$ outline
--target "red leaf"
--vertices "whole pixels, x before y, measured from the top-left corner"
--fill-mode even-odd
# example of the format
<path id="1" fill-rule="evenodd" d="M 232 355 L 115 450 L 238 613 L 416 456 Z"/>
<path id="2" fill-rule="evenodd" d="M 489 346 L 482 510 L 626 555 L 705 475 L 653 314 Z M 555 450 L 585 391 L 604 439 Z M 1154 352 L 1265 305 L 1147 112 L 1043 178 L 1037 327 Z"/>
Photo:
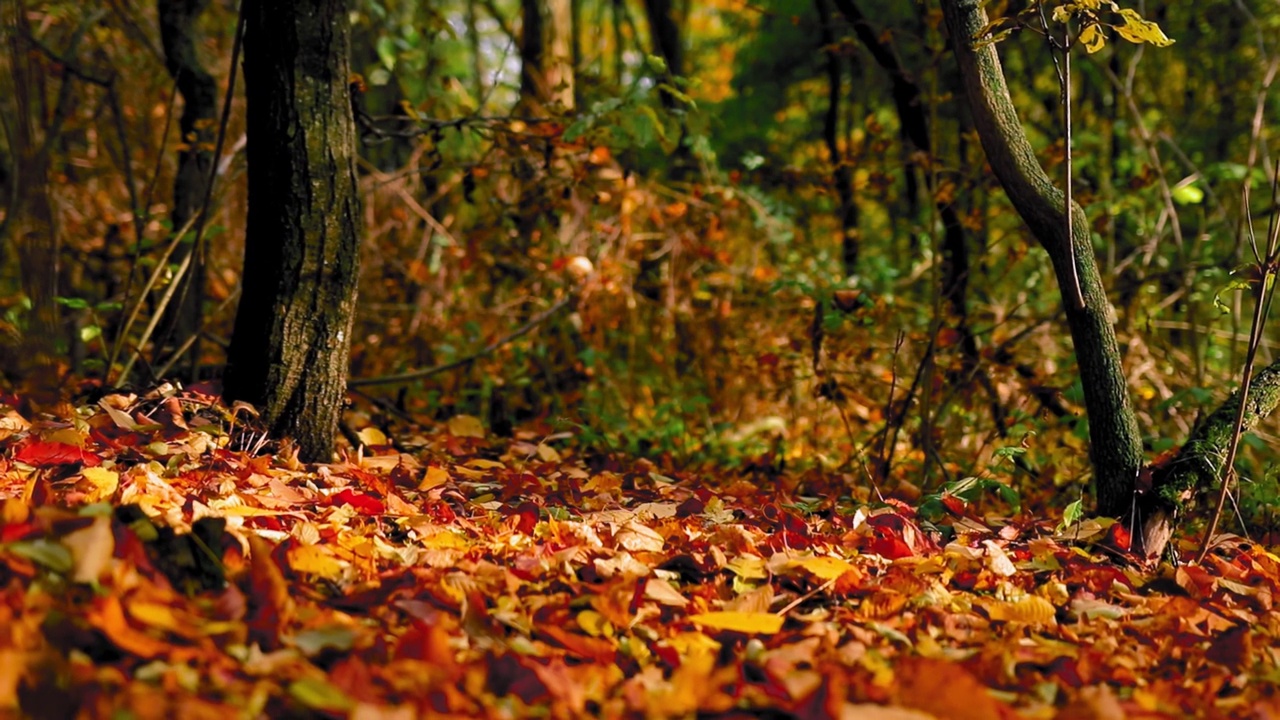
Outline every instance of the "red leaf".
<path id="1" fill-rule="evenodd" d="M 875 528 L 876 537 L 870 542 L 870 548 L 872 552 L 890 560 L 913 556 L 914 554 L 910 546 L 901 539 L 883 528 Z"/>
<path id="2" fill-rule="evenodd" d="M 365 514 L 374 515 L 385 513 L 385 504 L 380 500 L 369 495 L 352 490 L 347 488 L 329 497 L 329 505 L 348 504 Z"/>
<path id="3" fill-rule="evenodd" d="M 57 442 L 49 442 L 37 440 L 23 446 L 14 456 L 14 460 L 29 465 L 38 467 L 42 466 L 80 463 L 87 467 L 94 467 L 101 464 L 101 459 L 95 455 L 87 453 L 81 448 L 73 445 Z"/>
<path id="4" fill-rule="evenodd" d="M 1106 544 L 1123 551 L 1127 551 L 1131 549 L 1132 545 L 1132 540 L 1131 533 L 1125 528 L 1123 523 L 1117 522 L 1112 525 L 1109 530 L 1106 537 Z"/>

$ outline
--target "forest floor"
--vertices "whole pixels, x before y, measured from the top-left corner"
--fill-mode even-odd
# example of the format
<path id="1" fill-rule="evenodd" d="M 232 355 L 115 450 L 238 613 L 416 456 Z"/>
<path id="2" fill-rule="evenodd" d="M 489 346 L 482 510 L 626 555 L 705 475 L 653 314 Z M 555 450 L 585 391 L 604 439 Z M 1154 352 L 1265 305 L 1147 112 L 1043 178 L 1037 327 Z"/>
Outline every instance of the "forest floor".
<path id="1" fill-rule="evenodd" d="M 56 420 L 22 416 L 12 404 L 0 410 L 0 717 L 269 718 L 563 717 L 1034 718 L 1280 717 L 1280 615 L 1272 604 L 1280 586 L 1280 558 L 1257 545 L 1222 541 L 1203 566 L 1145 568 L 1104 542 L 1115 534 L 1091 519 L 1066 527 L 1030 506 L 1011 516 L 988 515 L 960 494 L 933 497 L 936 513 L 895 501 L 852 502 L 848 476 L 664 468 L 641 458 L 584 459 L 533 430 L 511 439 L 487 438 L 479 422 L 464 415 L 395 449 L 375 428 L 359 431 L 368 446 L 331 465 L 305 465 L 257 435 L 244 412 L 234 415 L 210 396 L 190 391 L 162 397 L 109 396 Z"/>

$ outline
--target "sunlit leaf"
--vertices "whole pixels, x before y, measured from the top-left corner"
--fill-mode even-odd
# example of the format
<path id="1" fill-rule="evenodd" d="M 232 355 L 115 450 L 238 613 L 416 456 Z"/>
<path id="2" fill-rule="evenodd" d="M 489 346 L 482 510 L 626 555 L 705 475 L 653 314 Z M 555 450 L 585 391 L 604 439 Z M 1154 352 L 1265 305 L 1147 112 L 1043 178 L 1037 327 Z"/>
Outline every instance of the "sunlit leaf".
<path id="1" fill-rule="evenodd" d="M 690 616 L 689 620 L 701 626 L 721 630 L 727 630 L 751 634 L 772 634 L 780 631 L 785 621 L 783 617 L 771 613 L 755 612 L 718 611 L 698 614 Z"/>
<path id="2" fill-rule="evenodd" d="M 1157 24 L 1141 18 L 1137 11 L 1125 7 L 1118 12 L 1125 22 L 1121 25 L 1113 26 L 1117 33 L 1127 40 L 1134 43 L 1149 43 L 1157 47 L 1165 47 L 1171 45 L 1174 41 L 1166 36 Z"/>
<path id="3" fill-rule="evenodd" d="M 1105 47 L 1106 38 L 1099 25 L 1095 24 L 1090 24 L 1082 29 L 1078 37 L 1079 42 L 1084 46 L 1087 53 L 1092 54 L 1097 52 Z"/>
<path id="4" fill-rule="evenodd" d="M 1056 624 L 1056 608 L 1046 599 L 1037 595 L 1028 595 L 1014 602 L 999 602 L 991 603 L 986 606 L 989 617 L 993 620 L 1015 622 L 1036 625 Z"/>
<path id="5" fill-rule="evenodd" d="M 1198 204 L 1204 199 L 1204 191 L 1200 189 L 1193 184 L 1180 184 L 1171 190 L 1171 197 L 1178 205 L 1191 205 Z"/>
<path id="6" fill-rule="evenodd" d="M 483 439 L 486 434 L 483 424 L 479 418 L 469 415 L 456 415 L 449 419 L 447 425 L 450 433 L 456 437 L 463 437 Z"/>

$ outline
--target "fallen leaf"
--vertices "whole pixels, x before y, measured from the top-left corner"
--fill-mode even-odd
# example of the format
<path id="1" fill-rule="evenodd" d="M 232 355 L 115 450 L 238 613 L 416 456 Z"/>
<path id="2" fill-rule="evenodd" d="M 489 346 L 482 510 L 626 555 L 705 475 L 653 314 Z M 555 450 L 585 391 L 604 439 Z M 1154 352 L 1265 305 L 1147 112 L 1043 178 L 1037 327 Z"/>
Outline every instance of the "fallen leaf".
<path id="1" fill-rule="evenodd" d="M 690 621 L 701 626 L 721 630 L 727 630 L 750 634 L 773 634 L 780 631 L 785 621 L 783 617 L 771 613 L 756 612 L 716 611 L 693 615 L 689 617 Z"/>

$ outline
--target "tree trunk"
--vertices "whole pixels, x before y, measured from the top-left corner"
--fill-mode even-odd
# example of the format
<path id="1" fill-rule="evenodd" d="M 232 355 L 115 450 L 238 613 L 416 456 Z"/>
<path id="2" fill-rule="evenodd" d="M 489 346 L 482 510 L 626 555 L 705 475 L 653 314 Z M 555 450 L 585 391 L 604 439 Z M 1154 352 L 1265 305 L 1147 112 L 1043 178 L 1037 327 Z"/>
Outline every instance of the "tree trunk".
<path id="1" fill-rule="evenodd" d="M 664 83 L 670 83 L 672 79 L 681 77 L 683 70 L 683 51 L 679 25 L 675 17 L 672 0 L 645 0 L 644 5 L 649 24 L 654 54 L 662 58 L 666 64 L 668 77 L 659 79 Z M 662 105 L 669 110 L 677 108 L 680 102 L 669 90 L 661 89 L 659 95 Z"/>
<path id="2" fill-rule="evenodd" d="M 245 82 L 249 204 L 242 294 L 228 358 L 225 391 L 228 400 L 242 400 L 256 405 L 273 433 L 293 438 L 304 460 L 329 461 L 332 457 L 336 427 L 345 395 L 349 348 L 357 285 L 360 217 L 354 161 L 356 136 L 348 83 L 350 27 L 344 0 L 248 0 L 245 31 Z"/>
<path id="3" fill-rule="evenodd" d="M 1092 247 L 1087 217 L 1079 206 L 1072 203 L 1072 235 L 1067 237 L 1063 192 L 1054 185 L 1037 160 L 1009 96 L 1003 71 L 994 44 L 976 45 L 974 39 L 989 22 L 980 0 L 944 0 L 943 9 L 975 124 L 990 164 L 1012 203 L 1050 257 L 1065 300 L 1078 276 L 1083 308 L 1072 302 L 1064 302 L 1082 380 L 1090 431 L 1092 467 L 1094 471 L 1099 513 L 1120 517 L 1131 509 L 1137 475 L 1142 463 L 1142 443 L 1123 371 L 1113 323 L 1113 313 L 1104 291 Z"/>
<path id="4" fill-rule="evenodd" d="M 12 94 L 10 151 L 15 155 L 16 176 L 9 179 L 13 188 L 2 227 L 15 246 L 23 291 L 31 303 L 29 318 L 15 362 L 16 367 L 4 368 L 24 380 L 26 399 L 48 408 L 60 400 L 56 345 L 60 324 L 57 301 L 60 266 L 60 234 L 51 189 L 49 161 L 52 141 L 60 131 L 59 126 L 67 114 L 65 102 L 69 97 L 70 79 L 64 74 L 54 117 L 47 125 L 42 117 L 42 86 L 39 80 L 42 71 L 23 35 L 30 32 L 25 16 L 26 4 L 17 0 L 8 0 L 3 7 L 3 28 L 11 71 L 7 88 Z M 67 51 L 71 54 L 82 30 L 78 30 Z"/>
<path id="5" fill-rule="evenodd" d="M 823 135 L 833 169 L 832 178 L 837 193 L 841 226 L 841 256 L 845 276 L 856 275 L 860 248 L 859 211 L 853 189 L 853 180 L 851 163 L 840 148 L 840 110 L 843 93 L 843 57 L 835 46 L 836 38 L 832 28 L 833 19 L 827 4 L 828 0 L 815 0 L 821 31 L 820 40 L 825 56 L 825 67 L 828 85 L 827 109 L 823 123 Z"/>
<path id="6" fill-rule="evenodd" d="M 572 41 L 572 10 L 569 0 L 522 0 L 521 61 L 521 105 L 529 111 L 540 112 L 549 106 L 555 106 L 563 110 L 571 110 L 574 106 L 574 75 Z"/>
<path id="7" fill-rule="evenodd" d="M 159 0 L 157 5 L 166 69 L 174 79 L 183 99 L 183 111 L 179 122 L 180 138 L 178 161 L 173 190 L 173 207 L 170 218 L 175 233 L 200 211 L 208 187 L 216 132 L 217 86 L 213 78 L 200 63 L 196 47 L 196 21 L 208 5 L 208 0 Z M 178 300 L 166 309 L 167 318 L 160 336 L 162 345 L 168 339 L 176 339 L 179 344 L 199 332 L 204 294 L 204 258 L 191 243 L 182 243 L 172 257 L 172 262 L 181 263 L 189 253 L 197 252 L 175 296 Z M 191 353 L 193 368 L 197 364 L 199 353 L 194 347 Z"/>

